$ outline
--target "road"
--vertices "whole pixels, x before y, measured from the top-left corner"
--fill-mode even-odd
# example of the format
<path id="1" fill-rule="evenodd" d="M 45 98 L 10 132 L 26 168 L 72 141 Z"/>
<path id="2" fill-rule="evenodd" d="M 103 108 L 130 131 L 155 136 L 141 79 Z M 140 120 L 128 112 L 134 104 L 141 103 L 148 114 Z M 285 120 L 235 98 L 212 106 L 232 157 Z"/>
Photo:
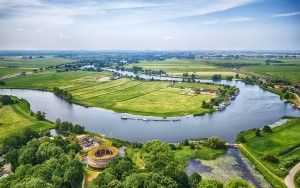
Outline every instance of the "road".
<path id="1" fill-rule="evenodd" d="M 284 182 L 288 188 L 295 188 L 294 181 L 294 177 L 297 172 L 300 171 L 300 163 L 299 163 L 293 167 L 289 172 L 289 173 L 284 180 Z"/>

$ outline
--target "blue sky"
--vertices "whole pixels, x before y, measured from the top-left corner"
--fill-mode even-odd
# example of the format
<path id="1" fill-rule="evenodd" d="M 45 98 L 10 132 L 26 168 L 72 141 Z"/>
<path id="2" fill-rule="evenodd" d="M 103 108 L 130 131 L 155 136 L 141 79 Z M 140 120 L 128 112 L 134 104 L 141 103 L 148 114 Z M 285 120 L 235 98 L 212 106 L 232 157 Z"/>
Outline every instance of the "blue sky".
<path id="1" fill-rule="evenodd" d="M 108 50 L 112 49 L 131 50 L 250 50 L 300 50 L 300 1 L 296 0 L 176 0 L 93 0 L 86 1 L 79 0 L 0 0 L 0 49 L 21 49 L 28 50 L 41 49 Z"/>

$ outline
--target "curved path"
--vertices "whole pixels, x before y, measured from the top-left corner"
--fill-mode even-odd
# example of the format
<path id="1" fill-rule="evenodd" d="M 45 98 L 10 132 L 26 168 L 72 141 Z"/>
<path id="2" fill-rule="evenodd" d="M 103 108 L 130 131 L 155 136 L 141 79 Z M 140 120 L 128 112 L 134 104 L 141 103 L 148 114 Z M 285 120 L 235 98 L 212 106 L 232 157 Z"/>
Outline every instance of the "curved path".
<path id="1" fill-rule="evenodd" d="M 289 173 L 284 180 L 284 182 L 288 188 L 295 188 L 294 181 L 294 177 L 299 170 L 300 172 L 300 163 L 299 163 L 293 167 L 289 172 Z"/>

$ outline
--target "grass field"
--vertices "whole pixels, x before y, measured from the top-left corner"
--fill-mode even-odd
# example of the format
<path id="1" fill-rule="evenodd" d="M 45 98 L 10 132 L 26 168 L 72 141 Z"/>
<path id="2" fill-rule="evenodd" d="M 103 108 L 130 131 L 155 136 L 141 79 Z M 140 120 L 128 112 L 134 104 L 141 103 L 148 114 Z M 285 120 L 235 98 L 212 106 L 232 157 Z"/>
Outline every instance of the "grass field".
<path id="1" fill-rule="evenodd" d="M 3 59 L 0 59 L 0 76 L 23 72 L 27 72 L 31 71 L 35 69 L 44 68 L 52 66 L 54 66 L 71 62 L 71 60 L 69 60 L 61 58 L 57 58 L 49 56 L 47 56 L 43 58 L 24 59 L 20 56 L 14 56 L 10 57 L 3 57 Z"/>
<path id="2" fill-rule="evenodd" d="M 277 66 L 267 65 L 253 66 L 245 68 L 246 71 L 255 72 L 253 73 L 261 74 L 266 76 L 270 76 L 275 78 L 287 80 L 293 83 L 294 84 L 300 85 L 300 64 L 297 66 Z"/>
<path id="3" fill-rule="evenodd" d="M 294 118 L 296 119 L 291 119 L 285 124 L 275 128 L 273 128 L 271 133 L 263 133 L 262 136 L 255 136 L 255 131 L 253 130 L 247 131 L 241 134 L 246 138 L 246 143 L 243 144 L 244 148 L 250 152 L 258 161 L 257 162 L 261 163 L 272 173 L 280 177 L 284 177 L 292 166 L 288 167 L 288 163 L 294 158 L 300 157 L 300 152 L 299 147 L 292 148 L 300 144 L 299 138 L 300 126 L 300 118 Z M 278 163 L 269 162 L 263 159 L 267 154 L 272 155 L 279 159 Z M 290 148 L 292 149 L 287 152 L 283 152 Z"/>
<path id="4" fill-rule="evenodd" d="M 53 126 L 54 125 L 46 121 L 37 121 L 35 117 L 30 115 L 30 111 L 29 106 L 27 102 L 23 100 L 20 100 L 20 102 L 12 105 L 5 105 L 0 108 L 0 139 L 2 139 L 8 136 L 13 133 L 15 133 L 21 131 L 26 128 L 30 128 L 38 132 L 41 131 L 46 130 Z"/>
<path id="5" fill-rule="evenodd" d="M 125 112 L 134 114 L 165 117 L 195 114 L 202 114 L 210 111 L 207 109 L 201 108 L 202 100 L 207 102 L 211 99 L 217 96 L 210 94 L 196 94 L 190 90 L 185 89 L 188 88 L 207 88 L 216 90 L 222 86 L 208 84 L 188 83 L 180 83 L 172 84 L 171 82 L 153 81 L 141 81 L 125 78 L 108 81 L 100 81 L 104 78 L 110 77 L 112 73 L 106 72 L 91 72 L 81 71 L 57 73 L 48 71 L 47 72 L 15 78 L 12 78 L 5 81 L 6 83 L 5 87 L 10 88 L 23 88 L 51 90 L 56 86 L 71 93 L 73 97 L 73 101 L 84 105 L 100 107 L 116 111 L 117 112 Z"/>
<path id="6" fill-rule="evenodd" d="M 298 182 L 298 178 L 300 178 L 300 171 L 298 171 L 295 176 L 294 179 L 294 183 L 296 187 L 296 188 L 300 188 L 300 182 Z"/>
<path id="7" fill-rule="evenodd" d="M 157 71 L 160 70 L 164 71 L 169 75 L 174 76 L 178 76 L 182 77 L 183 73 L 187 73 L 190 75 L 194 74 L 197 78 L 208 78 L 210 79 L 212 75 L 217 74 L 221 74 L 223 77 L 228 76 L 234 76 L 237 74 L 233 70 L 229 70 L 224 68 L 221 68 L 205 64 L 203 62 L 196 60 L 184 60 L 171 59 L 163 61 L 158 61 L 142 62 L 138 64 L 134 64 L 126 65 L 126 68 L 130 68 L 134 66 L 142 67 L 145 70 L 153 70 Z"/>

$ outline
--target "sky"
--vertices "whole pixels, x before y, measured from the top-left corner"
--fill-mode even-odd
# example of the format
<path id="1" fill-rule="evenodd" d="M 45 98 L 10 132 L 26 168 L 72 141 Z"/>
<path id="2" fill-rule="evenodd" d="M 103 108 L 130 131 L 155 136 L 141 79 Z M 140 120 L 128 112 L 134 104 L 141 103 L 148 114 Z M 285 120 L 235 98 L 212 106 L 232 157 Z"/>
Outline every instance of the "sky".
<path id="1" fill-rule="evenodd" d="M 86 0 L 0 0 L 0 50 L 300 50 L 300 0 Z"/>

